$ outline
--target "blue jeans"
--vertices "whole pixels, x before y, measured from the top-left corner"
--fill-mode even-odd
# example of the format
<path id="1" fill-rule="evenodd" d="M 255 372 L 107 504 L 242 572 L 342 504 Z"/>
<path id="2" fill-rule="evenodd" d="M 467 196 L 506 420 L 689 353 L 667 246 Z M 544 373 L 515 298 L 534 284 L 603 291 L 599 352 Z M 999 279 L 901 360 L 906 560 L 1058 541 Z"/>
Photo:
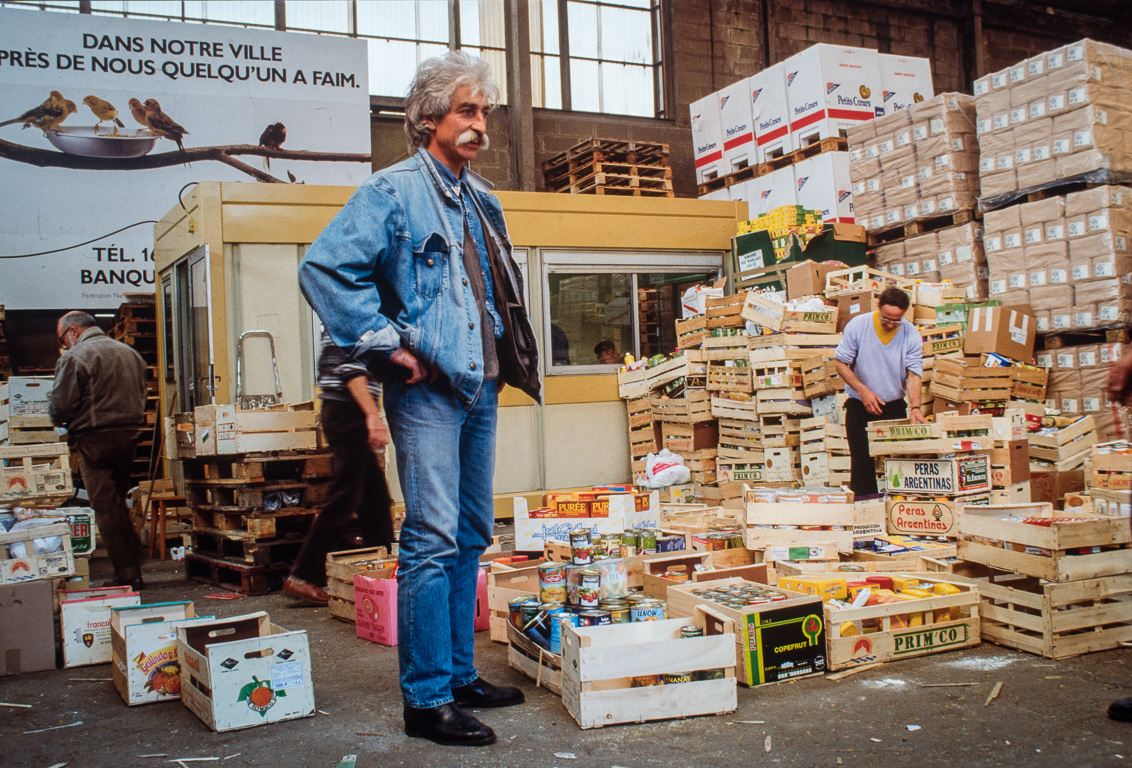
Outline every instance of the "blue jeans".
<path id="1" fill-rule="evenodd" d="M 445 385 L 387 383 L 384 396 L 387 417 L 396 453 L 398 474 L 407 509 L 401 532 L 398 577 L 398 646 L 401 686 L 405 703 L 412 708 L 430 708 L 453 701 L 451 689 L 474 682 L 478 676 L 474 663 L 474 616 L 479 558 L 490 542 L 494 520 L 493 482 L 498 391 L 496 381 L 485 382 L 468 409 L 462 406 Z"/>

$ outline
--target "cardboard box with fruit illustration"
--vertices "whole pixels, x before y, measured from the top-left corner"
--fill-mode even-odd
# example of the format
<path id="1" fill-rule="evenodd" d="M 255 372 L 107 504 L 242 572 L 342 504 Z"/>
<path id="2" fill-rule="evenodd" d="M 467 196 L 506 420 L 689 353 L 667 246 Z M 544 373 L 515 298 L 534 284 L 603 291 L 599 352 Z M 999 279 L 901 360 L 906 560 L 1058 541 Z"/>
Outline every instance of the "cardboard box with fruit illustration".
<path id="1" fill-rule="evenodd" d="M 306 631 L 288 631 L 272 624 L 266 612 L 177 626 L 177 644 L 181 667 L 181 690 L 183 703 L 215 732 L 222 732 L 314 715 L 315 711 L 308 639 Z"/>
<path id="2" fill-rule="evenodd" d="M 124 702 L 130 706 L 166 701 L 181 699 L 181 668 L 178 653 L 176 627 L 183 624 L 211 621 L 213 617 L 195 618 L 193 602 L 183 601 L 112 609 L 110 616 L 113 681 Z"/>

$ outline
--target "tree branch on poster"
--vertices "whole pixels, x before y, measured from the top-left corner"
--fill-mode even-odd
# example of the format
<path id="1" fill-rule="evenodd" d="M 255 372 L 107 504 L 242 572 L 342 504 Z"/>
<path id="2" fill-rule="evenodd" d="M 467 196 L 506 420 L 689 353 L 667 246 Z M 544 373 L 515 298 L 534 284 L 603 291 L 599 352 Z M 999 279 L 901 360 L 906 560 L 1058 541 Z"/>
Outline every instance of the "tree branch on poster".
<path id="1" fill-rule="evenodd" d="M 370 163 L 370 154 L 321 152 L 278 149 L 254 145 L 229 145 L 187 148 L 182 152 L 178 151 L 147 155 L 131 158 L 101 158 L 70 154 L 20 145 L 0 139 L 0 157 L 40 167 L 54 167 L 81 170 L 141 170 L 175 166 L 196 161 L 217 161 L 231 166 L 260 181 L 271 183 L 288 183 L 233 157 L 238 154 L 299 161 Z"/>

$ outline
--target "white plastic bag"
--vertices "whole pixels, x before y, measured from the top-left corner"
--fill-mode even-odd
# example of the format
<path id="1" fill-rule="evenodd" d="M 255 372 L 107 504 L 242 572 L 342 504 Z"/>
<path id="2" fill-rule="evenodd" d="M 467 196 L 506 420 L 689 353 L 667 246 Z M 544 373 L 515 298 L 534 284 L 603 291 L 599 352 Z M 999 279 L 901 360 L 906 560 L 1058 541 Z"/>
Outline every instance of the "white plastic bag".
<path id="1" fill-rule="evenodd" d="M 706 298 L 722 298 L 724 294 L 723 286 L 706 286 L 702 284 L 689 287 L 682 296 L 682 319 L 686 319 L 706 312 Z"/>
<path id="2" fill-rule="evenodd" d="M 691 478 L 690 470 L 685 466 L 683 457 L 673 453 L 667 449 L 663 449 L 657 454 L 649 453 L 646 460 L 646 470 L 645 481 L 649 488 L 662 488 L 689 482 Z"/>
<path id="3" fill-rule="evenodd" d="M 63 546 L 61 536 L 47 536 L 49 537 L 31 539 L 33 554 L 45 554 L 62 551 Z M 16 523 L 11 529 L 12 532 L 27 530 L 57 524 L 60 520 L 56 519 L 33 518 Z M 28 556 L 26 541 L 18 541 L 8 545 L 9 556 L 13 558 L 22 558 Z"/>

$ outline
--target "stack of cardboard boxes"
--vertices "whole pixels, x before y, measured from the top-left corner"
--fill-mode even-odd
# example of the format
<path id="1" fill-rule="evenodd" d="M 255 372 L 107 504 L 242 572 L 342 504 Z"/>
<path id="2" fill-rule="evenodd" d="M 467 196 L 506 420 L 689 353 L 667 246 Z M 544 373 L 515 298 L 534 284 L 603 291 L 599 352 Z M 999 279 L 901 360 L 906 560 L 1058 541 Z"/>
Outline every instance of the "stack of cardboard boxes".
<path id="1" fill-rule="evenodd" d="M 987 299 L 989 274 L 983 243 L 983 225 L 976 221 L 927 233 L 879 246 L 875 251 L 876 267 L 899 276 L 929 283 L 949 282 L 962 291 L 967 299 Z"/>
<path id="2" fill-rule="evenodd" d="M 850 168 L 856 217 L 872 231 L 882 231 L 908 222 L 974 208 L 978 194 L 978 148 L 975 138 L 975 100 L 963 94 L 946 93 L 868 122 L 858 123 L 849 130 Z"/>
<path id="3" fill-rule="evenodd" d="M 1132 157 L 1127 150 L 1132 131 L 1132 106 L 1127 97 L 1132 78 L 1132 52 L 1111 45 L 1085 40 L 1037 55 L 975 81 L 974 88 L 980 156 L 981 198 L 994 206 L 1010 200 L 1022 192 L 1074 179 L 1105 183 L 1132 171 Z"/>

